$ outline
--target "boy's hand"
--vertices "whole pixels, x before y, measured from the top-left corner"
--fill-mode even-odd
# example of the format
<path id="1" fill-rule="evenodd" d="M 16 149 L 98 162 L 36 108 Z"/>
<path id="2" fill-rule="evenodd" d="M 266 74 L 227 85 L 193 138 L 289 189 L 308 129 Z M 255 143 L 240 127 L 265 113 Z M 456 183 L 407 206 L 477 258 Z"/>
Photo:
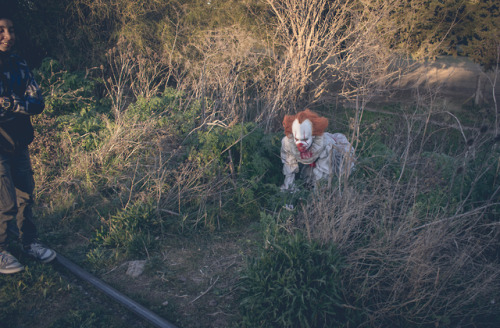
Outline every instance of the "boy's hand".
<path id="1" fill-rule="evenodd" d="M 10 97 L 0 97 L 0 107 L 4 110 L 12 110 L 13 108 L 13 102 Z"/>

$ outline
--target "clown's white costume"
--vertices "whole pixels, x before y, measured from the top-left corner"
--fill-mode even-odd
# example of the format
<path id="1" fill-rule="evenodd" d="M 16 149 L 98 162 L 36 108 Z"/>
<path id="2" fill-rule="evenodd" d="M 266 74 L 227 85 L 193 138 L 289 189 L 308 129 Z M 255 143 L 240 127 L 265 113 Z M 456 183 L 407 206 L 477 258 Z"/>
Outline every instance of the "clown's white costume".
<path id="1" fill-rule="evenodd" d="M 306 183 L 313 184 L 322 179 L 327 179 L 335 175 L 345 174 L 348 176 L 354 167 L 354 150 L 344 134 L 338 133 L 332 134 L 324 131 L 328 125 L 328 120 L 307 109 L 293 116 L 285 115 L 283 122 L 286 136 L 282 140 L 281 153 L 281 157 L 283 164 L 283 173 L 285 177 L 284 183 L 281 188 L 283 191 L 287 190 L 291 191 L 295 190 L 294 179 L 295 181 L 295 174 L 299 172 L 299 163 L 306 165 L 304 172 Z"/>

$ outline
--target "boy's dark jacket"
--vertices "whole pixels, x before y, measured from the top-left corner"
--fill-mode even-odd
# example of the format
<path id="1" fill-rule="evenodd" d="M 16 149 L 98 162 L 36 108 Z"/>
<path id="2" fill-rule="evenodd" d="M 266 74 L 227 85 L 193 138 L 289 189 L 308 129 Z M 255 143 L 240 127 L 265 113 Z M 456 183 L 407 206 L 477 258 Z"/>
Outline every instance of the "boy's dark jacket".
<path id="1" fill-rule="evenodd" d="M 0 52 L 0 98 L 9 97 L 10 108 L 0 108 L 0 151 L 8 152 L 12 152 L 25 147 L 33 141 L 34 136 L 34 132 L 30 117 L 32 115 L 40 114 L 44 108 L 44 101 L 39 87 L 35 81 L 32 74 L 25 61 L 15 54 L 8 54 Z"/>

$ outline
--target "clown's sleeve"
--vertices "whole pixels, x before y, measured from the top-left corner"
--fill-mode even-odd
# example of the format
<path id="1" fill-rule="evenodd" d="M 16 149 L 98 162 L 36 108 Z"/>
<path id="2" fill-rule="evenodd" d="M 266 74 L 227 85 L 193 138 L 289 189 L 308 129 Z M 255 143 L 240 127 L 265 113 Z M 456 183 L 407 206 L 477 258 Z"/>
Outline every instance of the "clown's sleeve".
<path id="1" fill-rule="evenodd" d="M 340 133 L 333 134 L 328 134 L 330 139 L 332 140 L 332 167 L 334 172 L 339 175 L 344 173 L 348 175 L 354 170 L 355 162 L 354 149 L 353 147 L 346 137 L 346 136 Z"/>
<path id="2" fill-rule="evenodd" d="M 297 160 L 293 154 L 290 148 L 291 144 L 289 138 L 285 136 L 282 140 L 281 151 L 281 158 L 283 165 L 283 173 L 285 177 L 284 183 L 281 187 L 281 191 L 288 190 L 294 190 L 294 184 L 295 174 L 298 173 L 299 169 Z"/>
<path id="3" fill-rule="evenodd" d="M 313 171 L 316 182 L 324 178 L 328 178 L 332 173 L 331 161 L 332 145 L 327 143 L 329 140 L 326 138 L 324 138 L 324 147 L 321 151 L 315 163 Z"/>

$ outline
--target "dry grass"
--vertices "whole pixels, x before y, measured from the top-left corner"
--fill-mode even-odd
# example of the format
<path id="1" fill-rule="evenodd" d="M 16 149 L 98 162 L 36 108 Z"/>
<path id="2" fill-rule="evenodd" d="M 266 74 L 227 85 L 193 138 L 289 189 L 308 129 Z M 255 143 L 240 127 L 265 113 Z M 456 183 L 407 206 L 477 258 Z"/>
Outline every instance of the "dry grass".
<path id="1" fill-rule="evenodd" d="M 432 325 L 439 326 L 452 323 L 466 326 L 470 324 L 488 324 L 489 316 L 498 312 L 498 296 L 500 292 L 500 266 L 498 259 L 500 228 L 498 221 L 492 220 L 498 207 L 498 184 L 494 185 L 488 198 L 470 203 L 474 188 L 487 188 L 479 183 L 481 176 L 496 169 L 497 163 L 488 154 L 472 179 L 472 184 L 465 184 L 461 169 L 454 173 L 450 180 L 441 180 L 440 174 L 432 160 L 422 155 L 418 147 L 404 147 L 399 151 L 401 161 L 398 165 L 406 166 L 407 173 L 398 177 L 387 165 L 361 180 L 351 180 L 350 185 L 332 190 L 320 190 L 304 208 L 299 218 L 310 238 L 338 245 L 347 262 L 343 274 L 343 286 L 351 306 L 363 310 L 368 314 L 363 326 L 375 327 L 419 325 L 428 326 Z M 472 164 L 470 147 L 467 152 L 458 155 L 453 159 L 469 168 Z M 437 190 L 443 191 L 431 201 L 425 196 Z M 362 166 L 357 169 L 362 171 L 367 168 Z M 488 137 L 488 146 L 493 141 Z"/>

